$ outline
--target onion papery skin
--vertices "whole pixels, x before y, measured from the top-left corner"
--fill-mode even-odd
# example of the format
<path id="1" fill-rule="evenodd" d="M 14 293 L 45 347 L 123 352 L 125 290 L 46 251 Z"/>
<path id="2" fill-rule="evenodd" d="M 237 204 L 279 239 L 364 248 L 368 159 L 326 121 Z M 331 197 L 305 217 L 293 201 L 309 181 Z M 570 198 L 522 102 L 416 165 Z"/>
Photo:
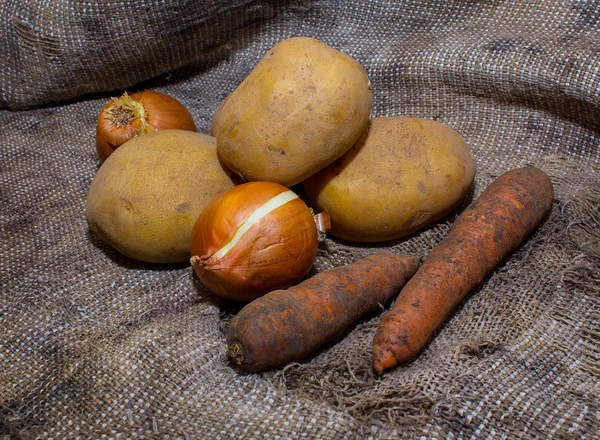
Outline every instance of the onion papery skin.
<path id="1" fill-rule="evenodd" d="M 273 290 L 286 288 L 300 281 L 307 275 L 315 260 L 318 246 L 318 233 L 312 212 L 298 196 L 263 216 L 244 233 L 233 247 L 220 258 L 215 258 L 215 253 L 230 241 L 236 230 L 257 208 L 284 192 L 292 192 L 286 187 L 277 183 L 260 181 L 242 184 L 216 197 L 203 211 L 198 218 L 192 231 L 191 250 L 191 263 L 199 278 L 210 291 L 221 297 L 236 301 L 249 302 Z"/>
<path id="2" fill-rule="evenodd" d="M 102 164 L 110 154 L 124 143 L 135 136 L 154 131 L 170 129 L 178 129 L 190 131 L 197 131 L 193 118 L 187 108 L 176 99 L 160 92 L 147 90 L 129 95 L 125 92 L 121 98 L 114 98 L 103 106 L 97 118 L 96 139 L 96 151 Z M 132 114 L 131 120 L 125 123 L 115 120 L 111 113 L 116 108 L 118 99 L 127 99 L 139 103 L 144 110 L 144 114 L 142 118 Z"/>

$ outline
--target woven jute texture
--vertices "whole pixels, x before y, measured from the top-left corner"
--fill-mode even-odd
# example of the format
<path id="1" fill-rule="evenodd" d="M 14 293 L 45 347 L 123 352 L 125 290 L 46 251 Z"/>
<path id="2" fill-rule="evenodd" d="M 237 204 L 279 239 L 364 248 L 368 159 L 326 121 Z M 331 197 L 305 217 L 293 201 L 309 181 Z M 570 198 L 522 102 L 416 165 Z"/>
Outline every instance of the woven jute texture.
<path id="1" fill-rule="evenodd" d="M 0 282 L 0 435 L 7 438 L 306 439 L 387 439 L 392 438 L 465 439 L 503 438 L 547 439 L 598 438 L 600 418 L 600 1 L 467 1 L 407 0 L 270 2 L 266 1 L 104 0 L 3 0 L 0 4 Z M 207 292 L 188 265 L 163 266 L 138 263 L 124 257 L 89 233 L 83 210 L 88 188 L 99 165 L 94 146 L 96 117 L 103 104 L 125 88 L 131 91 L 149 88 L 173 95 L 189 108 L 201 132 L 208 132 L 215 109 L 275 43 L 293 35 L 313 36 L 356 58 L 368 72 L 374 91 L 373 116 L 410 115 L 439 120 L 463 134 L 477 161 L 475 184 L 467 199 L 452 215 L 404 239 L 375 246 L 346 243 L 329 236 L 321 241 L 313 273 L 339 266 L 380 250 L 425 257 L 447 232 L 458 213 L 500 173 L 531 163 L 548 173 L 555 187 L 555 200 L 549 215 L 537 231 L 467 297 L 416 359 L 377 378 L 371 368 L 371 342 L 382 313 L 373 313 L 307 359 L 263 374 L 240 374 L 226 361 L 225 331 L 239 307 Z"/>

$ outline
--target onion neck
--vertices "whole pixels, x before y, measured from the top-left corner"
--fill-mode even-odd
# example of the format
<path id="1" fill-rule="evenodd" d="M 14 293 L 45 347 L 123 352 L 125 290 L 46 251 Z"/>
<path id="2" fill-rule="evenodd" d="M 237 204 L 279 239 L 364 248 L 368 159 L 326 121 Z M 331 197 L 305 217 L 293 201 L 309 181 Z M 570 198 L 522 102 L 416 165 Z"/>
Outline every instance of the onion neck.
<path id="1" fill-rule="evenodd" d="M 328 211 L 323 211 L 318 214 L 314 214 L 313 208 L 309 208 L 313 214 L 313 218 L 315 222 L 318 231 L 322 233 L 326 233 L 327 231 L 331 229 L 331 220 Z"/>
<path id="2" fill-rule="evenodd" d="M 147 112 L 145 108 L 141 102 L 133 100 L 125 91 L 120 98 L 113 98 L 113 105 L 107 111 L 110 122 L 119 128 L 121 128 L 129 125 L 135 121 L 140 121 L 140 127 L 136 134 L 137 135 L 141 135 L 146 133 L 148 129 Z"/>

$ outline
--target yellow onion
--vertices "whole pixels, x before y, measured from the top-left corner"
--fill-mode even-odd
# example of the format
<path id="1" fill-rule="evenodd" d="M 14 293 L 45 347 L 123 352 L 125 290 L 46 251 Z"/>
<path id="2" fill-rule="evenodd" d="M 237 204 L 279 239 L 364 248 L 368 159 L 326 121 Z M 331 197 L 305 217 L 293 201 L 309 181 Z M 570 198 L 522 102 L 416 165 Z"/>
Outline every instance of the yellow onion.
<path id="1" fill-rule="evenodd" d="M 96 131 L 96 149 L 101 162 L 105 161 L 108 156 L 118 147 L 133 137 L 139 135 L 154 131 L 169 129 L 177 129 L 191 131 L 196 131 L 196 126 L 191 115 L 184 105 L 171 96 L 159 92 L 147 90 L 129 95 L 126 91 L 120 98 L 114 98 L 105 104 L 98 115 Z"/>
<path id="2" fill-rule="evenodd" d="M 257 181 L 239 185 L 218 196 L 209 203 L 198 217 L 192 230 L 191 247 L 191 263 L 203 284 L 216 295 L 229 299 L 248 302 L 273 290 L 286 288 L 298 282 L 307 275 L 316 257 L 318 242 L 317 223 L 312 212 L 297 194 L 283 185 L 271 182 Z"/>

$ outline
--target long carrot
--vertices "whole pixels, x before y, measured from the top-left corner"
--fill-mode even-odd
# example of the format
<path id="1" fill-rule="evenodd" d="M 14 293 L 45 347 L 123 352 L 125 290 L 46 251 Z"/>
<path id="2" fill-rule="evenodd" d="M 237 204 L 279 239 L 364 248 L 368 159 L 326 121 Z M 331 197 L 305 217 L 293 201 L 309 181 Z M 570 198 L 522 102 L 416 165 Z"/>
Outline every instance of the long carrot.
<path id="1" fill-rule="evenodd" d="M 373 368 L 377 374 L 415 357 L 457 305 L 493 270 L 495 266 L 516 249 L 537 227 L 550 209 L 553 198 L 553 187 L 547 175 L 536 167 L 525 167 L 512 170 L 497 178 L 457 219 L 445 238 L 432 250 L 417 272 L 401 291 L 391 310 L 384 314 L 373 341 Z"/>
<path id="2" fill-rule="evenodd" d="M 243 370 L 250 372 L 258 372 L 276 368 L 303 358 L 341 333 L 360 318 L 392 300 L 418 268 L 419 259 L 412 256 L 400 256 L 389 253 L 377 253 L 344 266 L 320 273 L 286 290 L 276 290 L 251 302 L 242 309 L 231 322 L 227 339 L 227 351 L 231 360 Z"/>

